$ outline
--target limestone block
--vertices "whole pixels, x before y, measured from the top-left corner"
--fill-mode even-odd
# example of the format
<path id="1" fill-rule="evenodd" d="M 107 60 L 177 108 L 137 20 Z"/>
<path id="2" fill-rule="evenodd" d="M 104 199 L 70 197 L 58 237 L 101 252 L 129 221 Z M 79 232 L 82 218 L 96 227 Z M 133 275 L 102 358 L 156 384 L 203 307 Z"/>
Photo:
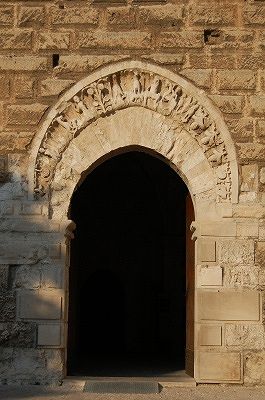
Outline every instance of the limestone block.
<path id="1" fill-rule="evenodd" d="M 221 346 L 222 344 L 222 326 L 220 325 L 210 325 L 206 324 L 208 325 L 200 325 L 199 332 L 199 344 L 202 346 Z"/>
<path id="2" fill-rule="evenodd" d="M 2 75 L 0 77 L 0 98 L 5 98 L 9 97 L 10 93 L 10 81 L 6 76 Z"/>
<path id="3" fill-rule="evenodd" d="M 263 267 L 264 269 L 265 265 L 265 241 L 259 241 L 256 243 L 255 250 L 255 263 Z"/>
<path id="4" fill-rule="evenodd" d="M 55 49 L 59 49 L 63 50 L 64 49 L 68 49 L 70 44 L 70 34 L 67 32 L 54 32 L 48 31 L 44 32 L 44 31 L 39 33 L 38 40 L 38 47 L 40 50 Z"/>
<path id="5" fill-rule="evenodd" d="M 220 24 L 225 25 L 229 24 L 230 25 L 234 25 L 236 17 L 236 10 L 234 5 L 230 6 L 229 4 L 223 5 L 217 5 L 213 2 L 214 3 L 205 3 L 201 5 L 200 3 L 193 3 L 191 11 L 191 23 L 193 24 L 206 26 L 211 25 Z"/>
<path id="6" fill-rule="evenodd" d="M 204 320 L 235 320 L 258 321 L 260 317 L 260 297 L 258 291 L 234 291 L 200 291 L 198 294 L 198 311 L 199 319 Z"/>
<path id="7" fill-rule="evenodd" d="M 54 290 L 55 291 L 40 291 L 36 292 L 26 291 L 20 292 L 18 295 L 18 314 L 20 318 L 31 319 L 61 319 L 62 300 L 62 296 Z"/>
<path id="8" fill-rule="evenodd" d="M 25 202 L 21 204 L 21 207 L 20 214 L 25 215 L 41 215 L 42 213 L 42 208 L 43 208 L 42 204 L 39 204 L 35 202 Z"/>
<path id="9" fill-rule="evenodd" d="M 265 135 L 265 120 L 261 119 L 257 119 L 256 122 L 256 133 L 259 135 L 257 136 L 264 137 Z M 265 89 L 265 69 L 262 75 L 262 78 L 263 90 Z"/>
<path id="10" fill-rule="evenodd" d="M 243 165 L 241 168 L 242 173 L 241 174 L 242 183 L 241 184 L 241 191 L 248 191 L 246 192 L 258 190 L 257 189 L 258 173 L 258 165 L 256 164 L 252 164 L 248 165 Z"/>
<path id="11" fill-rule="evenodd" d="M 34 103 L 35 104 L 25 105 L 11 105 L 7 107 L 7 123 L 11 125 L 37 125 L 40 120 L 43 114 L 47 108 L 47 106 L 42 104 Z"/>
<path id="12" fill-rule="evenodd" d="M 158 38 L 157 43 L 158 46 L 164 48 L 199 48 L 203 47 L 203 36 L 201 31 L 196 31 L 194 30 L 184 31 L 185 30 L 178 32 L 162 32 Z"/>
<path id="13" fill-rule="evenodd" d="M 200 222 L 200 232 L 202 236 L 218 236 L 216 237 L 224 236 L 222 237 L 236 236 L 236 225 L 234 221 L 230 220 L 231 221 L 223 222 L 216 221 L 210 222 L 206 221 Z"/>
<path id="14" fill-rule="evenodd" d="M 260 183 L 265 184 L 265 167 L 263 167 L 260 169 L 259 178 Z"/>
<path id="15" fill-rule="evenodd" d="M 60 346 L 61 342 L 61 329 L 60 324 L 39 324 L 38 327 L 38 345 L 45 346 Z"/>
<path id="16" fill-rule="evenodd" d="M 0 323 L 0 346 L 9 347 L 17 347 L 30 348 L 34 346 L 36 341 L 36 324 L 27 322 L 17 322 L 13 323 Z"/>
<path id="17" fill-rule="evenodd" d="M 229 130 L 234 138 L 238 141 L 243 141 L 252 137 L 254 133 L 254 129 L 253 118 L 241 118 L 243 117 L 236 119 L 228 119 L 226 122 L 228 126 Z"/>
<path id="18" fill-rule="evenodd" d="M 265 153 L 265 148 L 264 144 L 258 143 L 238 143 L 238 153 L 239 157 L 243 162 L 248 161 L 254 161 L 252 160 L 259 161 L 264 161 Z"/>
<path id="19" fill-rule="evenodd" d="M 7 289 L 8 287 L 9 268 L 9 265 L 0 265 L 0 291 L 3 291 Z"/>
<path id="20" fill-rule="evenodd" d="M 217 74 L 218 84 L 220 89 L 229 90 L 239 90 L 241 89 L 246 90 L 255 89 L 256 83 L 256 76 L 254 72 L 255 71 L 245 69 L 241 70 L 229 70 L 223 69 L 225 70 L 219 70 Z"/>
<path id="21" fill-rule="evenodd" d="M 7 49 L 5 50 L 12 49 L 29 49 L 31 48 L 32 38 L 32 32 L 30 31 L 18 30 L 1 30 L 0 33 L 0 43 L 1 49 Z"/>
<path id="22" fill-rule="evenodd" d="M 264 386 L 265 380 L 265 350 L 262 350 L 258 351 L 249 351 L 245 352 L 244 359 L 244 383 L 251 384 L 263 384 Z"/>
<path id="23" fill-rule="evenodd" d="M 245 264 L 249 265 L 254 264 L 254 241 L 249 239 L 236 239 L 234 240 L 224 240 L 219 242 L 219 248 L 220 262 L 226 264 L 236 265 L 241 264 Z"/>
<path id="24" fill-rule="evenodd" d="M 181 71 L 182 76 L 183 75 L 192 81 L 199 86 L 205 88 L 210 88 L 211 84 L 212 74 L 212 70 L 210 69 L 185 69 Z"/>
<path id="25" fill-rule="evenodd" d="M 244 23 L 250 25 L 255 25 L 259 24 L 263 26 L 265 22 L 265 11 L 264 6 L 262 3 L 256 2 L 253 4 L 249 4 L 244 7 L 243 15 Z"/>
<path id="26" fill-rule="evenodd" d="M 211 95 L 210 97 L 216 105 L 216 106 L 220 108 L 221 111 L 225 113 L 232 114 L 241 113 L 243 110 L 244 99 L 243 96 L 235 95 L 229 95 L 231 96 L 225 95 Z"/>
<path id="27" fill-rule="evenodd" d="M 46 57 L 30 56 L 12 56 L 2 55 L 4 56 L 0 56 L 0 70 L 4 70 L 7 71 L 11 70 L 16 71 L 40 71 L 47 70 L 48 66 L 48 58 Z"/>
<path id="28" fill-rule="evenodd" d="M 16 267 L 16 271 L 15 276 L 13 282 L 13 287 L 18 288 L 24 288 L 35 289 L 40 287 L 40 271 L 35 265 L 33 266 L 24 265 Z"/>
<path id="29" fill-rule="evenodd" d="M 63 270 L 61 267 L 54 265 L 43 265 L 41 268 L 41 283 L 42 287 L 53 288 L 60 288 L 62 287 L 63 279 Z"/>
<path id="30" fill-rule="evenodd" d="M 265 339 L 264 326 L 261 324 L 225 324 L 225 346 L 238 346 L 244 349 L 263 349 L 265 345 Z"/>
<path id="31" fill-rule="evenodd" d="M 95 25 L 98 23 L 99 15 L 99 11 L 91 6 L 86 7 L 82 5 L 82 7 L 76 6 L 78 7 L 70 7 L 68 6 L 62 9 L 57 7 L 51 7 L 50 11 L 52 18 L 52 22 L 54 25 L 63 24 L 76 24 Z"/>
<path id="32" fill-rule="evenodd" d="M 15 94 L 17 98 L 29 98 L 33 97 L 34 83 L 34 79 L 29 78 L 31 77 L 26 76 L 19 74 L 21 75 L 16 76 L 14 83 Z"/>
<path id="33" fill-rule="evenodd" d="M 57 96 L 62 92 L 68 88 L 76 82 L 74 80 L 64 79 L 66 80 L 60 79 L 46 79 L 41 82 L 41 95 L 44 96 Z"/>
<path id="34" fill-rule="evenodd" d="M 200 261 L 201 262 L 212 262 L 216 261 L 216 243 L 214 240 L 206 239 L 199 239 L 198 246 L 198 258 Z"/>
<path id="35" fill-rule="evenodd" d="M 138 16 L 140 23 L 144 24 L 144 26 L 153 25 L 157 27 L 170 27 L 178 25 L 183 23 L 183 5 L 177 4 L 167 4 L 163 5 L 157 5 L 155 8 L 152 4 L 151 6 L 139 7 L 139 11 Z"/>
<path id="36" fill-rule="evenodd" d="M 13 25 L 14 17 L 14 6 L 6 6 L 4 7 L 0 7 L 0 26 L 11 26 Z"/>
<path id="37" fill-rule="evenodd" d="M 105 64 L 106 64 L 127 58 L 130 56 L 122 55 L 88 55 L 90 56 L 84 55 L 75 55 L 74 57 L 71 55 L 61 55 L 59 62 L 59 66 L 55 68 L 61 72 L 86 72 L 90 70 L 93 70 Z M 0 67 L 1 65 L 1 57 L 0 59 Z"/>
<path id="38" fill-rule="evenodd" d="M 244 265 L 238 264 L 240 265 L 233 265 L 224 267 L 224 287 L 237 288 L 243 287 L 248 288 L 257 288 L 259 284 L 260 277 L 260 273 L 259 268 L 253 265 Z"/>
<path id="39" fill-rule="evenodd" d="M 250 96 L 249 101 L 250 112 L 254 115 L 260 116 L 264 116 L 265 108 L 265 95 L 252 95 L 254 96 Z"/>
<path id="40" fill-rule="evenodd" d="M 0 245 L 0 264 L 35 264 L 40 260 L 46 258 L 48 253 L 48 249 L 38 243 L 40 242 L 35 243 L 29 240 L 28 241 L 24 240 L 17 240 L 15 247 L 13 241 L 11 241 L 4 245 L 4 244 Z"/>
<path id="41" fill-rule="evenodd" d="M 229 381 L 241 381 L 241 356 L 239 352 L 224 353 L 204 352 L 199 352 L 198 357 L 199 379 L 203 380 L 216 382 Z"/>
<path id="42" fill-rule="evenodd" d="M 19 11 L 18 20 L 18 26 L 24 27 L 35 26 L 42 26 L 44 23 L 44 8 L 42 7 L 21 7 Z"/>
<path id="43" fill-rule="evenodd" d="M 201 286 L 221 286 L 222 284 L 223 278 L 222 274 L 223 276 L 222 268 L 219 266 L 199 266 L 198 271 L 198 284 Z"/>
<path id="44" fill-rule="evenodd" d="M 233 206 L 233 216 L 236 218 L 264 218 L 265 216 L 265 208 L 262 204 L 258 203 L 254 204 L 237 204 Z"/>
<path id="45" fill-rule="evenodd" d="M 173 65 L 171 64 L 178 65 L 183 65 L 185 61 L 185 55 L 180 53 L 171 53 L 167 54 L 159 53 L 154 53 L 150 54 L 142 55 L 141 57 L 145 59 L 149 59 L 155 62 L 156 63 L 164 65 Z"/>
<path id="46" fill-rule="evenodd" d="M 259 232 L 259 228 L 257 220 L 256 222 L 238 222 L 237 225 L 237 236 L 240 237 L 258 237 Z"/>
<path id="47" fill-rule="evenodd" d="M 151 41 L 151 35 L 149 32 L 135 31 L 123 31 L 121 35 L 120 32 L 109 31 L 107 35 L 103 32 L 99 32 L 95 33 L 93 31 L 89 32 L 80 32 L 79 35 L 78 43 L 81 48 L 111 48 L 132 49 L 136 49 L 149 48 Z"/>

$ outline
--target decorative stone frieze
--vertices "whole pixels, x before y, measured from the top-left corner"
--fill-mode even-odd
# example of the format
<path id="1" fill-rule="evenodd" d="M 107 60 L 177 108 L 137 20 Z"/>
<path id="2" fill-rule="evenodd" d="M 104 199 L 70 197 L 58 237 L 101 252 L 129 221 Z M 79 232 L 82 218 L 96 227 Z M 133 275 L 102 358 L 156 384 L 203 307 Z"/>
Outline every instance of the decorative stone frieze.
<path id="1" fill-rule="evenodd" d="M 170 129 L 165 134 L 168 138 L 168 144 L 167 155 L 169 159 L 173 158 L 174 145 L 178 138 L 179 133 L 183 128 L 196 141 L 202 150 L 210 166 L 214 170 L 216 196 L 217 202 L 230 202 L 232 198 L 232 179 L 236 178 L 237 172 L 232 174 L 231 165 L 234 160 L 233 150 L 229 149 L 224 133 L 218 125 L 218 118 L 213 118 L 211 107 L 204 104 L 196 90 L 192 90 L 185 80 L 175 75 L 168 77 L 164 76 L 160 68 L 151 66 L 141 62 L 125 62 L 119 64 L 110 71 L 103 71 L 100 78 L 94 79 L 86 79 L 76 85 L 64 96 L 51 113 L 49 123 L 45 125 L 37 151 L 35 162 L 34 193 L 37 198 L 48 195 L 57 164 L 73 139 L 77 137 L 83 129 L 95 121 L 114 114 L 119 110 L 131 107 L 141 107 L 149 109 L 158 114 L 164 116 Z M 161 130 L 165 129 L 165 126 L 161 126 Z"/>

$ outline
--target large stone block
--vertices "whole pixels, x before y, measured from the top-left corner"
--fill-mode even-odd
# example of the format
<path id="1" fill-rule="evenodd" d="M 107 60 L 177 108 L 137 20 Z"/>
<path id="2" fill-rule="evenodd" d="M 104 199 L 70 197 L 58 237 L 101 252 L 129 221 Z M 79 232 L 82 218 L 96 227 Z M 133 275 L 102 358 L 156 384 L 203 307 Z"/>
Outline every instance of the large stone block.
<path id="1" fill-rule="evenodd" d="M 198 256 L 199 262 L 215 262 L 216 260 L 216 242 L 215 240 L 207 239 L 199 239 L 197 247 L 198 249 Z"/>
<path id="2" fill-rule="evenodd" d="M 0 43 L 1 49 L 29 49 L 31 48 L 32 40 L 32 32 L 28 31 L 18 30 L 5 31 L 7 30 L 3 31 L 0 31 Z"/>
<path id="3" fill-rule="evenodd" d="M 60 346 L 61 342 L 61 328 L 60 324 L 39 324 L 38 327 L 38 345 L 45 346 Z"/>
<path id="4" fill-rule="evenodd" d="M 14 320 L 16 315 L 16 300 L 14 294 L 9 292 L 5 292 L 0 294 L 0 321 L 6 322 Z"/>
<path id="5" fill-rule="evenodd" d="M 223 272 L 221 267 L 219 266 L 199 266 L 197 280 L 198 278 L 198 284 L 201 286 L 221 286 L 223 282 Z"/>
<path id="6" fill-rule="evenodd" d="M 241 354 L 238 352 L 225 353 L 205 352 L 199 352 L 198 357 L 199 380 L 218 382 L 228 381 L 241 381 L 241 372 L 242 368 L 241 361 Z"/>
<path id="7" fill-rule="evenodd" d="M 251 70 L 237 70 L 233 69 L 235 70 L 222 70 L 218 71 L 217 77 L 218 81 L 218 85 L 220 89 L 229 90 L 246 90 L 255 89 L 256 85 L 256 74 Z"/>
<path id="8" fill-rule="evenodd" d="M 221 325 L 217 325 L 203 324 L 205 325 L 200 325 L 199 332 L 199 345 L 204 346 L 221 346 L 222 344 L 222 327 Z"/>
<path id="9" fill-rule="evenodd" d="M 75 83 L 75 81 L 74 80 L 64 79 L 66 80 L 58 79 L 46 79 L 41 82 L 41 95 L 44 96 L 56 96 L 58 95 L 65 90 Z"/>
<path id="10" fill-rule="evenodd" d="M 260 116 L 264 116 L 265 110 L 265 95 L 254 95 L 249 97 L 249 104 L 250 112 L 254 115 Z"/>
<path id="11" fill-rule="evenodd" d="M 244 23 L 250 25 L 255 25 L 260 24 L 258 25 L 264 26 L 265 20 L 265 9 L 263 4 L 256 1 L 255 4 L 249 4 L 244 7 L 243 16 Z"/>
<path id="12" fill-rule="evenodd" d="M 265 266 L 265 241 L 260 241 L 256 243 L 255 250 L 255 263 L 259 265 L 264 268 Z"/>
<path id="13" fill-rule="evenodd" d="M 260 317 L 260 296 L 258 291 L 234 291 L 200 291 L 198 294 L 198 316 L 200 320 L 222 320 L 226 321 L 234 320 L 258 321 Z"/>
<path id="14" fill-rule="evenodd" d="M 33 104 L 27 105 L 29 104 L 19 105 L 11 105 L 7 107 L 7 123 L 10 125 L 34 125 L 38 124 L 45 111 L 47 108 L 47 106 L 43 104 L 35 103 Z"/>
<path id="15" fill-rule="evenodd" d="M 241 191 L 253 191 L 257 190 L 258 176 L 258 165 L 256 164 L 250 164 L 246 165 L 241 166 L 241 177 L 242 181 L 241 186 Z"/>
<path id="16" fill-rule="evenodd" d="M 170 32 L 162 32 L 159 37 L 158 36 L 157 43 L 158 47 L 165 48 L 199 48 L 203 47 L 203 36 L 201 31 L 197 31 L 191 30 L 190 31 Z"/>
<path id="17" fill-rule="evenodd" d="M 35 292 L 27 291 L 23 291 L 18 294 L 18 314 L 20 318 L 31 319 L 61 319 L 62 299 L 61 294 L 55 291 L 41 291 Z"/>
<path id="18" fill-rule="evenodd" d="M 12 55 L 12 56 L 3 55 L 1 56 L 0 57 L 0 70 L 11 71 L 40 71 L 47 70 L 48 68 L 48 58 L 46 57 L 32 56 L 16 56 Z"/>
<path id="19" fill-rule="evenodd" d="M 225 345 L 230 346 L 239 347 L 243 349 L 263 349 L 265 345 L 265 337 L 264 326 L 261 324 L 225 324 Z"/>
<path id="20" fill-rule="evenodd" d="M 260 276 L 260 272 L 259 268 L 253 265 L 244 265 L 241 264 L 237 265 L 226 266 L 224 269 L 224 286 L 231 288 L 257 288 L 259 285 Z"/>
<path id="21" fill-rule="evenodd" d="M 151 33 L 147 32 L 135 31 L 110 32 L 106 35 L 105 33 L 101 32 L 92 32 L 80 32 L 79 37 L 77 41 L 79 46 L 82 48 L 112 48 L 131 49 L 138 49 L 149 48 L 151 43 Z"/>
<path id="22" fill-rule="evenodd" d="M 209 27 L 209 25 L 214 25 L 218 24 L 225 25 L 229 24 L 229 26 L 234 25 L 236 21 L 236 9 L 234 5 L 226 4 L 219 4 L 217 5 L 213 2 L 210 2 L 202 4 L 197 5 L 196 3 L 192 6 L 191 13 L 191 23 L 198 25 L 203 25 Z"/>
<path id="23" fill-rule="evenodd" d="M 36 340 L 36 324 L 32 323 L 24 322 L 18 322 L 14 323 L 0 323 L 0 346 L 7 347 L 12 347 L 19 348 L 17 347 L 28 348 L 34 347 Z"/>
<path id="24" fill-rule="evenodd" d="M 72 73 L 81 72 L 85 72 L 93 70 L 105 64 L 112 62 L 119 61 L 125 58 L 129 58 L 129 56 L 117 55 L 73 55 L 61 55 L 59 62 L 59 66 L 55 68 L 61 72 L 74 72 Z M 0 60 L 0 67 L 1 65 L 1 58 Z"/>
<path id="25" fill-rule="evenodd" d="M 197 85 L 203 88 L 210 88 L 212 80 L 212 70 L 210 69 L 185 69 L 181 71 L 181 74 L 189 79 Z"/>
<path id="26" fill-rule="evenodd" d="M 38 267 L 34 266 L 23 265 L 21 266 L 16 267 L 15 277 L 13 279 L 13 286 L 16 288 L 22 288 L 35 289 L 40 287 L 40 271 Z"/>
<path id="27" fill-rule="evenodd" d="M 261 143 L 238 143 L 237 147 L 238 149 L 238 153 L 240 160 L 244 162 L 247 161 L 254 161 L 252 160 L 259 161 L 264 161 L 265 155 L 265 145 Z"/>
<path id="28" fill-rule="evenodd" d="M 40 27 L 44 25 L 44 7 L 32 7 L 24 6 L 19 9 L 18 20 L 18 26 L 25 27 L 33 26 L 36 27 Z"/>
<path id="29" fill-rule="evenodd" d="M 219 248 L 220 262 L 226 264 L 236 265 L 241 264 L 254 265 L 254 240 L 248 239 L 235 239 L 233 240 L 223 240 L 219 242 Z"/>
<path id="30" fill-rule="evenodd" d="M 217 95 L 212 95 L 210 96 L 213 101 L 220 110 L 225 113 L 232 114 L 242 113 L 244 104 L 244 100 L 243 96 L 237 95 L 219 95 L 215 94 Z"/>
<path id="31" fill-rule="evenodd" d="M 169 27 L 176 26 L 183 23 L 183 18 L 184 8 L 182 4 L 167 4 L 163 5 L 157 5 L 155 8 L 153 5 L 149 6 L 145 6 L 139 7 L 138 21 L 145 26 L 154 26 L 159 28 L 162 27 Z"/>
<path id="32" fill-rule="evenodd" d="M 232 220 L 225 222 L 214 221 L 212 222 L 204 221 L 199 223 L 200 234 L 203 236 L 210 236 L 225 237 L 236 236 L 236 223 Z"/>
<path id="33" fill-rule="evenodd" d="M 99 11 L 96 9 L 89 6 L 82 5 L 81 7 L 79 6 L 76 7 L 72 6 L 68 6 L 64 8 L 58 8 L 58 6 L 50 8 L 51 18 L 54 25 L 64 24 L 65 25 L 71 24 L 94 25 L 98 24 L 99 16 Z"/>
<path id="34" fill-rule="evenodd" d="M 41 50 L 53 49 L 57 49 L 64 50 L 69 48 L 70 42 L 70 34 L 67 32 L 51 32 L 47 31 L 45 32 L 40 32 L 38 38 L 38 48 Z"/>
<path id="35" fill-rule="evenodd" d="M 1 6 L 0 9 L 0 26 L 11 26 L 13 25 L 14 17 L 14 7 L 13 5 L 9 6 L 8 5 L 4 6 Z"/>
<path id="36" fill-rule="evenodd" d="M 265 383 L 265 349 L 258 351 L 246 351 L 244 355 L 244 383 L 251 384 L 264 385 Z"/>

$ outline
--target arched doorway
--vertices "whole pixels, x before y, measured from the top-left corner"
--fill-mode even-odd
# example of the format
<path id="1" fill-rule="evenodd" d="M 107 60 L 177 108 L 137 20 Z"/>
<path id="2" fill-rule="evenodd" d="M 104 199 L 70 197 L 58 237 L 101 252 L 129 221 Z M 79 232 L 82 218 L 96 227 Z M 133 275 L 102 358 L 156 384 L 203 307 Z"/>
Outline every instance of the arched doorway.
<path id="1" fill-rule="evenodd" d="M 194 219 L 192 206 L 186 185 L 172 168 L 155 153 L 133 150 L 115 156 L 103 162 L 88 174 L 74 194 L 71 202 L 70 217 L 76 224 L 75 237 L 71 242 L 71 263 L 69 281 L 68 353 L 67 375 L 122 376 L 151 376 L 165 374 L 185 369 L 185 356 L 190 360 L 193 348 L 193 287 L 194 273 L 193 250 L 186 232 L 188 223 Z M 189 255 L 186 263 L 187 251 Z"/>

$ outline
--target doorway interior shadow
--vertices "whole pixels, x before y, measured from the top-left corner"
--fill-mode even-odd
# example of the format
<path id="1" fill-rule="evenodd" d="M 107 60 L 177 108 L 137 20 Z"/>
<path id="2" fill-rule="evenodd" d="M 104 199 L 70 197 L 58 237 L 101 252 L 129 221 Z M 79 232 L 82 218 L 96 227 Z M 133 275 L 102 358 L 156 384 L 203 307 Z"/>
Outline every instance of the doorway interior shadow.
<path id="1" fill-rule="evenodd" d="M 165 162 L 152 154 L 141 151 L 127 151 L 103 162 L 90 172 L 73 194 L 70 210 L 70 217 L 76 224 L 75 236 L 71 243 L 70 253 L 68 339 L 67 375 L 104 376 L 166 376 L 185 369 L 186 323 L 186 202 L 188 191 L 186 185 L 173 169 Z"/>

